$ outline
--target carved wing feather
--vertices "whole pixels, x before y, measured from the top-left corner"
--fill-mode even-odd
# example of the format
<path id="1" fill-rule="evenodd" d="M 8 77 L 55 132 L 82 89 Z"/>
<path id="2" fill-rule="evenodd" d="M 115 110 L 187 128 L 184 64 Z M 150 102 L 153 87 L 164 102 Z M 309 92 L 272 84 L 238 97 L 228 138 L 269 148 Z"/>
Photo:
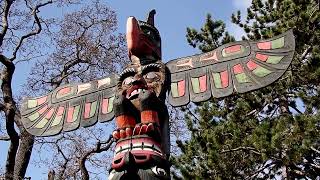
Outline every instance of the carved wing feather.
<path id="1" fill-rule="evenodd" d="M 171 83 L 169 95 L 169 103 L 174 106 L 182 106 L 188 104 L 190 101 L 195 102 L 204 102 L 212 97 L 217 98 L 228 96 L 234 93 L 243 93 L 264 87 L 274 82 L 282 76 L 289 66 L 293 58 L 295 46 L 294 38 L 292 30 L 268 40 L 264 40 L 256 42 L 244 41 L 230 43 L 219 47 L 216 49 L 207 53 L 181 58 L 170 61 L 166 64 L 171 74 Z"/>
<path id="2" fill-rule="evenodd" d="M 28 98 L 24 99 L 21 107 L 22 123 L 29 133 L 38 136 L 52 136 L 64 131 L 70 131 L 78 129 L 80 127 L 88 127 L 94 125 L 97 121 L 104 122 L 109 121 L 114 117 L 113 108 L 114 90 L 116 86 L 117 78 L 116 74 L 102 79 L 81 84 L 65 85 L 56 89 L 47 95 L 35 98 Z"/>

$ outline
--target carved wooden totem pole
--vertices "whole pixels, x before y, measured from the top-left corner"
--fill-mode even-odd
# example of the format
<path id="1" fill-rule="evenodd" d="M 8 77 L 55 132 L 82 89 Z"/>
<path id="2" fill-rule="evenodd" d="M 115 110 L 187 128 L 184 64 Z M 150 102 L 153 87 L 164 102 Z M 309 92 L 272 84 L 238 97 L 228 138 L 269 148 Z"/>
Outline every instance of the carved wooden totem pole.
<path id="1" fill-rule="evenodd" d="M 160 35 L 154 24 L 154 18 L 155 10 L 151 10 L 147 22 L 137 20 L 133 17 L 129 17 L 127 21 L 127 37 L 128 51 L 131 62 L 119 75 L 114 75 L 98 80 L 82 84 L 72 84 L 65 85 L 44 96 L 33 98 L 25 98 L 22 107 L 23 124 L 30 133 L 36 136 L 52 136 L 64 132 L 76 130 L 80 127 L 88 127 L 94 125 L 97 121 L 106 122 L 115 119 L 117 129 L 111 133 L 116 141 L 114 156 L 109 176 L 110 180 L 127 179 L 141 179 L 145 180 L 160 179 L 170 179 L 168 158 L 170 154 L 169 129 L 167 108 L 164 102 L 167 95 L 169 102 L 172 106 L 183 106 L 191 102 L 202 102 L 214 98 L 226 97 L 235 93 L 242 93 L 258 89 L 267 86 L 281 77 L 292 61 L 295 45 L 293 33 L 289 31 L 272 39 L 255 42 L 243 41 L 226 44 L 210 52 L 176 59 L 163 64 L 161 57 L 161 40 Z"/>

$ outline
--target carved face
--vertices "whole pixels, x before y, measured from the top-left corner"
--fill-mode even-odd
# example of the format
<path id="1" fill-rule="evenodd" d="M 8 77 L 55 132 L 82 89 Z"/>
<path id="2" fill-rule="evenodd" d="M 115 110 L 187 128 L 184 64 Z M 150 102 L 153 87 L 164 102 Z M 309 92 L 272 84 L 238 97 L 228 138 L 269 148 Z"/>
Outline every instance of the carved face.
<path id="1" fill-rule="evenodd" d="M 146 90 L 153 91 L 158 98 L 162 99 L 165 92 L 165 66 L 162 62 L 158 61 L 159 62 L 151 63 L 146 65 L 136 64 L 131 64 L 125 68 L 123 72 L 120 75 L 120 79 L 118 83 L 118 92 L 122 94 L 133 103 L 136 108 L 140 111 L 139 93 Z"/>

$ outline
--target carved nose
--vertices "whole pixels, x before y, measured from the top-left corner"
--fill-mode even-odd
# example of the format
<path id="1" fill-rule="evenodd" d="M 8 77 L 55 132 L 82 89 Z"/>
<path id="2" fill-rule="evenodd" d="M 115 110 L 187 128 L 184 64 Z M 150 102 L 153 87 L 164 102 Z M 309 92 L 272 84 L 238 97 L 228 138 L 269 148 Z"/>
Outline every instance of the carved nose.
<path id="1" fill-rule="evenodd" d="M 144 84 L 144 80 L 142 76 L 139 74 L 138 74 L 134 76 L 132 83 L 132 85 L 137 85 Z"/>

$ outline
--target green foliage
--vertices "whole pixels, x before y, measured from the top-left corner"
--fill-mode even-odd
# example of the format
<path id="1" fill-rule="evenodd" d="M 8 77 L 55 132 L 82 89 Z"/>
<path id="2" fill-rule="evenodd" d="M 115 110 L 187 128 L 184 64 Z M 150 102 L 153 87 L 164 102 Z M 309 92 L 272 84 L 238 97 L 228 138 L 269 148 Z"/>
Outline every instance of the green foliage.
<path id="1" fill-rule="evenodd" d="M 270 86 L 254 92 L 221 99 L 214 99 L 197 107 L 194 111 L 186 114 L 186 122 L 191 133 L 191 138 L 184 142 L 179 141 L 178 144 L 181 150 L 181 155 L 172 158 L 173 165 L 178 171 L 173 172 L 174 179 L 271 179 L 277 177 L 292 179 L 308 178 L 315 179 L 319 177 L 320 167 L 320 104 L 320 49 L 319 45 L 320 39 L 320 13 L 316 0 L 253 0 L 252 5 L 248 8 L 246 18 L 242 19 L 240 11 L 232 15 L 232 22 L 245 29 L 247 39 L 255 40 L 263 38 L 269 38 L 284 32 L 292 28 L 296 38 L 296 53 L 292 64 L 284 76 L 278 81 Z M 226 31 L 224 23 L 220 21 L 214 21 L 209 14 L 204 25 L 199 32 L 192 28 L 187 28 L 187 37 L 189 44 L 205 52 L 209 51 L 227 42 L 235 40 Z"/>
<path id="2" fill-rule="evenodd" d="M 188 42 L 191 46 L 196 47 L 198 46 L 201 51 L 206 52 L 207 52 L 218 47 L 222 44 L 223 44 L 234 41 L 235 39 L 231 36 L 230 36 L 228 32 L 225 31 L 225 24 L 223 21 L 219 20 L 216 21 L 212 20 L 212 18 L 210 14 L 208 14 L 206 18 L 205 25 L 201 28 L 200 33 L 195 29 L 191 28 L 187 28 L 187 33 L 186 37 Z"/>

